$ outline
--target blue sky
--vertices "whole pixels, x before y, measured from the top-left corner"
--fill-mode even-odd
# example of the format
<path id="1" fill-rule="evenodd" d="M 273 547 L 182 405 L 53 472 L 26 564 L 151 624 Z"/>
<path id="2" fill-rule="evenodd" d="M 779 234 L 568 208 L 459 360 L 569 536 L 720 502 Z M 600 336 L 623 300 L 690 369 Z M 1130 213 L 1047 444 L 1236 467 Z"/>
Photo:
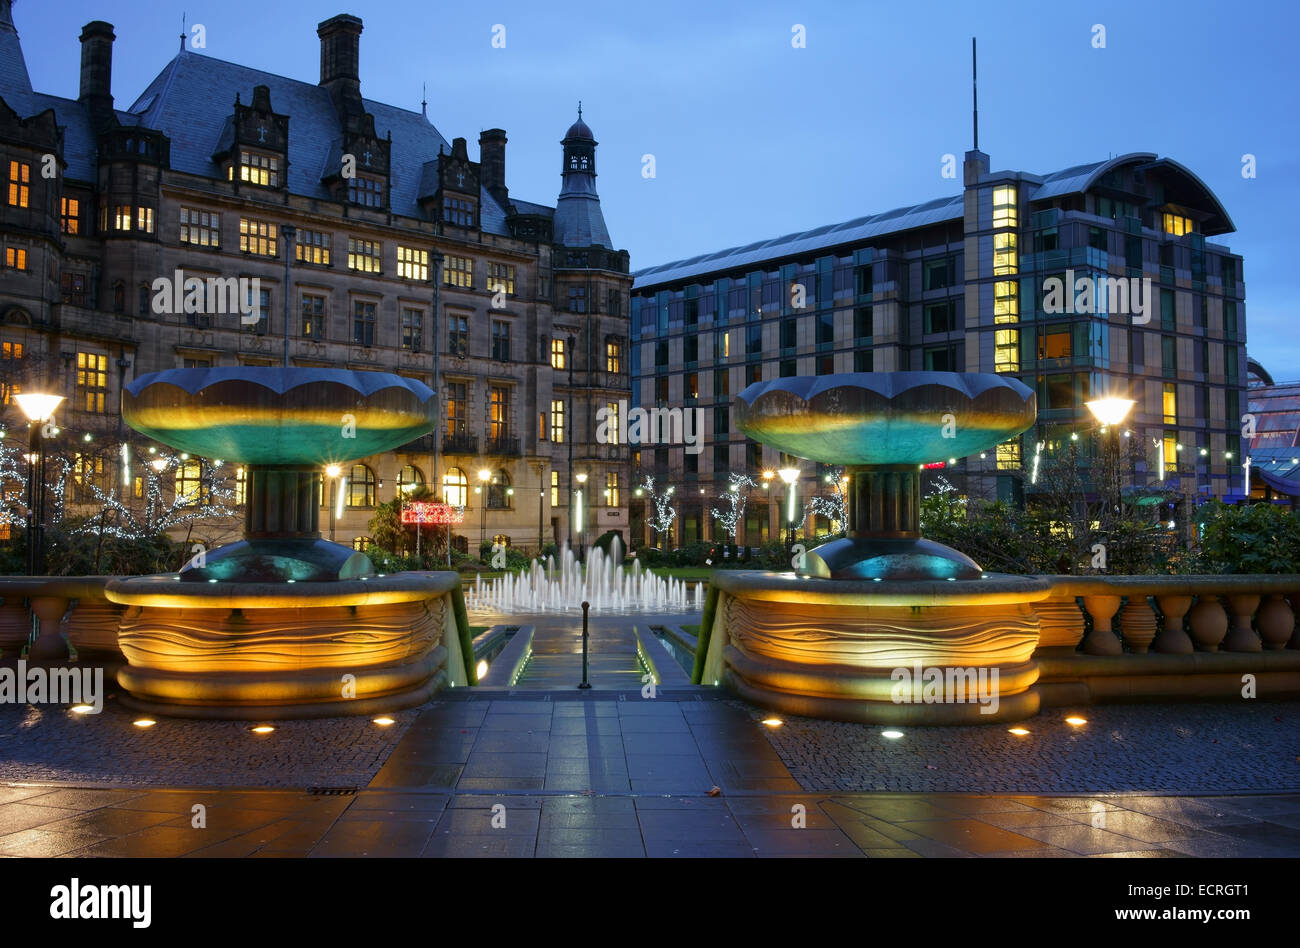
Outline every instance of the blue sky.
<path id="1" fill-rule="evenodd" d="M 559 188 L 560 139 L 579 101 L 600 143 L 598 185 L 613 241 L 631 252 L 634 269 L 955 193 L 954 182 L 940 178 L 941 156 L 971 147 L 969 37 L 980 38 L 980 143 L 995 167 L 1043 173 L 1129 151 L 1151 151 L 1186 164 L 1221 198 L 1238 231 L 1215 240 L 1244 255 L 1248 348 L 1279 379 L 1300 379 L 1300 333 L 1296 332 L 1300 188 L 1300 69 L 1294 49 L 1300 6 L 1291 0 L 1249 3 L 1007 2 L 995 5 L 951 2 L 687 2 L 555 4 L 386 0 L 381 4 L 276 0 L 59 0 L 58 5 L 16 0 L 15 18 L 36 89 L 76 97 L 81 24 L 103 18 L 117 27 L 113 85 L 118 107 L 127 107 L 178 48 L 182 12 L 206 28 L 206 54 L 314 82 L 320 73 L 316 23 L 342 11 L 362 16 L 361 87 L 366 97 L 419 110 L 422 82 L 428 82 L 429 116 L 446 138 L 465 136 L 475 157 L 479 130 L 496 126 L 508 130 L 507 177 L 512 196 L 552 204 Z M 1257 178 L 1242 178 L 1242 155 L 1256 156 Z M 806 48 L 792 48 L 792 25 L 806 28 Z M 655 178 L 641 176 L 645 154 L 655 155 Z M 1093 48 L 1094 24 L 1105 26 L 1105 49 Z M 492 47 L 495 24 L 505 26 L 505 48 Z"/>

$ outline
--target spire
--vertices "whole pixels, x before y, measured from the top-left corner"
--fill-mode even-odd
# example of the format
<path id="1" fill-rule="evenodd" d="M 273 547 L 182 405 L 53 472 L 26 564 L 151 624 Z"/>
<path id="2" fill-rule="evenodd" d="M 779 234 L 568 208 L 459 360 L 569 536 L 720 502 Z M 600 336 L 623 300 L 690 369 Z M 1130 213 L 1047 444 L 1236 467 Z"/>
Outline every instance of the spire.
<path id="1" fill-rule="evenodd" d="M 180 51 L 184 52 L 186 48 L 187 26 L 187 20 L 186 13 L 183 12 L 182 21 L 182 30 L 180 36 Z"/>
<path id="2" fill-rule="evenodd" d="M 604 221 L 595 182 L 595 151 L 598 144 L 591 130 L 582 117 L 581 103 L 579 103 L 578 118 L 570 127 L 563 138 L 562 189 L 558 199 L 554 219 L 554 239 L 563 246 L 580 247 L 599 245 L 613 250 L 613 246 Z"/>
<path id="3" fill-rule="evenodd" d="M 581 99 L 578 102 L 578 119 L 581 120 L 582 114 L 582 108 Z"/>
<path id="4" fill-rule="evenodd" d="M 27 95 L 33 92 L 18 35 L 12 19 L 12 0 L 0 0 L 0 95 L 5 96 L 11 106 L 21 110 L 25 103 L 20 106 L 18 99 L 11 97 L 16 93 L 20 95 Z"/>
<path id="5" fill-rule="evenodd" d="M 421 109 L 422 115 L 427 121 L 427 82 L 422 83 L 422 94 Z"/>

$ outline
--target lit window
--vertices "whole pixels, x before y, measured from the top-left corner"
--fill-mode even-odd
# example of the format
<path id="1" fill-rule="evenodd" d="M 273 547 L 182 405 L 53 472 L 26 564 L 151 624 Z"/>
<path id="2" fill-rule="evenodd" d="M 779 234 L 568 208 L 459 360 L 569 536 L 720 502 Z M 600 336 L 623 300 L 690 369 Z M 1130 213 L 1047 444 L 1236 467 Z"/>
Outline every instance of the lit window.
<path id="1" fill-rule="evenodd" d="M 365 552 L 368 547 L 373 543 L 372 539 L 366 536 L 356 536 L 352 542 L 352 548 L 358 552 Z"/>
<path id="2" fill-rule="evenodd" d="M 510 509 L 510 500 L 513 495 L 511 488 L 511 482 L 507 473 L 503 470 L 498 470 L 492 477 L 487 488 L 487 507 L 494 509 Z"/>
<path id="3" fill-rule="evenodd" d="M 422 471 L 418 468 L 409 464 L 404 466 L 399 473 L 398 481 L 399 495 L 409 492 L 406 488 L 413 489 L 424 486 L 424 479 Z"/>
<path id="4" fill-rule="evenodd" d="M 446 384 L 447 392 L 447 432 L 449 436 L 458 437 L 464 437 L 467 433 L 467 385 L 462 382 L 451 382 Z"/>
<path id="5" fill-rule="evenodd" d="M 551 364 L 553 369 L 564 369 L 566 366 L 566 344 L 564 339 L 556 337 L 551 339 Z"/>
<path id="6" fill-rule="evenodd" d="M 66 234 L 75 235 L 80 234 L 80 204 L 79 199 L 63 197 L 61 201 L 61 231 Z"/>
<path id="7" fill-rule="evenodd" d="M 1020 367 L 1019 352 L 1019 330 L 995 330 L 995 372 L 1018 372 Z"/>
<path id="8" fill-rule="evenodd" d="M 1021 445 L 1019 439 L 999 444 L 996 449 L 996 465 L 998 470 L 1015 470 L 1021 468 Z"/>
<path id="9" fill-rule="evenodd" d="M 323 232 L 302 229 L 298 230 L 298 239 L 295 245 L 295 256 L 298 261 L 307 263 L 328 266 L 331 262 L 331 234 Z"/>
<path id="10" fill-rule="evenodd" d="M 1163 418 L 1164 424 L 1177 424 L 1177 404 L 1176 385 L 1173 383 L 1164 383 L 1162 395 Z"/>
<path id="11" fill-rule="evenodd" d="M 606 402 L 606 432 L 608 444 L 619 444 L 619 406 L 617 402 Z"/>
<path id="12" fill-rule="evenodd" d="M 1018 269 L 1017 242 L 1015 233 L 994 233 L 993 275 L 1015 275 Z"/>
<path id="13" fill-rule="evenodd" d="M 509 434 L 510 394 L 507 388 L 493 385 L 490 389 L 489 404 L 489 436 L 492 441 L 499 442 L 505 439 Z"/>
<path id="14" fill-rule="evenodd" d="M 1016 191 L 1015 187 L 996 187 L 993 192 L 993 212 L 992 227 L 997 228 L 1014 228 L 1018 226 L 1018 217 Z"/>
<path id="15" fill-rule="evenodd" d="M 404 247 L 399 245 L 397 249 L 397 275 L 401 278 L 422 281 L 428 281 L 428 251 L 416 248 Z"/>
<path id="16" fill-rule="evenodd" d="M 404 307 L 402 311 L 402 321 L 401 325 L 402 335 L 402 348 L 410 351 L 417 352 L 421 351 L 422 343 L 423 310 L 418 308 Z"/>
<path id="17" fill-rule="evenodd" d="M 445 472 L 442 478 L 443 494 L 445 502 L 451 506 L 464 507 L 467 503 L 467 478 L 464 472 L 458 467 L 452 467 Z"/>
<path id="18" fill-rule="evenodd" d="M 384 186 L 380 179 L 359 175 L 348 180 L 348 200 L 352 203 L 367 207 L 383 208 Z"/>
<path id="19" fill-rule="evenodd" d="M 617 374 L 621 372 L 621 357 L 622 347 L 620 342 L 616 341 L 607 341 L 606 346 L 607 372 L 613 374 Z"/>
<path id="20" fill-rule="evenodd" d="M 369 467 L 363 464 L 357 464 L 352 467 L 347 479 L 347 496 L 346 502 L 348 507 L 375 507 L 376 493 L 376 481 L 374 473 Z"/>
<path id="21" fill-rule="evenodd" d="M 551 399 L 551 441 L 557 444 L 563 443 L 565 435 L 564 429 L 565 415 L 565 406 L 562 399 Z"/>
<path id="22" fill-rule="evenodd" d="M 76 383 L 77 403 L 83 411 L 102 413 L 106 411 L 106 396 L 108 385 L 108 359 L 107 355 L 78 351 L 77 356 L 77 379 Z"/>
<path id="23" fill-rule="evenodd" d="M 178 465 L 175 478 L 175 487 L 176 499 L 179 504 L 185 506 L 198 506 L 207 500 L 202 482 L 202 471 L 201 462 L 196 459 L 191 459 L 182 462 Z"/>
<path id="24" fill-rule="evenodd" d="M 114 206 L 112 216 L 113 226 L 113 230 L 120 231 L 130 231 L 132 226 L 132 206 Z"/>
<path id="25" fill-rule="evenodd" d="M 0 342 L 0 404 L 10 405 L 13 396 L 20 392 L 20 386 L 13 380 L 18 372 L 18 367 L 14 364 L 14 360 L 23 359 L 24 347 L 22 342 Z"/>
<path id="26" fill-rule="evenodd" d="M 267 187 L 279 187 L 279 159 L 275 156 L 261 154 L 253 152 L 244 151 L 240 152 L 240 181 Z"/>
<path id="27" fill-rule="evenodd" d="M 31 166 L 27 163 L 11 160 L 9 166 L 8 204 L 12 207 L 28 208 L 30 199 L 30 180 Z"/>
<path id="28" fill-rule="evenodd" d="M 369 273 L 378 273 L 381 268 L 381 258 L 382 246 L 381 242 L 353 238 L 349 237 L 348 242 L 348 266 L 351 270 Z"/>
<path id="29" fill-rule="evenodd" d="M 307 338 L 320 340 L 325 338 L 326 311 L 326 298 L 321 296 L 303 295 L 301 299 L 302 319 L 302 335 Z"/>
<path id="30" fill-rule="evenodd" d="M 559 506 L 559 473 L 553 469 L 550 473 L 550 491 L 551 495 L 550 502 L 552 507 Z"/>
<path id="31" fill-rule="evenodd" d="M 514 265 L 489 263 L 488 268 L 488 290 L 493 293 L 504 292 L 510 296 L 515 296 L 515 269 Z"/>
<path id="32" fill-rule="evenodd" d="M 245 504 L 247 479 L 246 470 L 244 467 L 239 467 L 236 472 L 235 487 L 235 496 L 234 501 L 236 505 L 240 505 Z"/>
<path id="33" fill-rule="evenodd" d="M 215 248 L 220 246 L 220 214 L 191 208 L 180 207 L 180 222 L 179 239 L 181 243 Z"/>
<path id="34" fill-rule="evenodd" d="M 446 256 L 444 264 L 444 281 L 446 285 L 469 289 L 473 289 L 473 262 L 471 258 L 455 256 Z"/>
<path id="35" fill-rule="evenodd" d="M 7 247 L 5 254 L 5 264 L 7 268 L 26 271 L 27 267 L 27 250 L 24 248 Z"/>
<path id="36" fill-rule="evenodd" d="M 1194 232 L 1194 226 L 1192 220 L 1184 216 L 1167 212 L 1162 214 L 1163 229 L 1165 233 L 1175 236 L 1182 236 Z"/>
<path id="37" fill-rule="evenodd" d="M 997 281 L 994 285 L 994 323 L 1012 323 L 1018 321 L 1019 314 L 1018 301 L 1018 284 L 1014 281 Z"/>
<path id="38" fill-rule="evenodd" d="M 241 217 L 239 226 L 240 238 L 240 251 L 256 255 L 273 257 L 277 255 L 278 226 L 274 223 Z"/>
<path id="39" fill-rule="evenodd" d="M 154 209 L 146 207 L 136 207 L 136 230 L 143 233 L 154 233 Z"/>
<path id="40" fill-rule="evenodd" d="M 619 476 L 617 472 L 606 472 L 606 479 L 605 496 L 606 506 L 615 507 L 619 506 L 620 498 L 619 493 L 620 487 L 619 480 Z"/>
<path id="41" fill-rule="evenodd" d="M 73 479 L 75 486 L 75 494 L 81 502 L 90 502 L 96 498 L 93 488 L 97 487 L 103 490 L 106 470 L 104 457 L 98 456 L 84 455 L 76 452 L 73 459 Z"/>

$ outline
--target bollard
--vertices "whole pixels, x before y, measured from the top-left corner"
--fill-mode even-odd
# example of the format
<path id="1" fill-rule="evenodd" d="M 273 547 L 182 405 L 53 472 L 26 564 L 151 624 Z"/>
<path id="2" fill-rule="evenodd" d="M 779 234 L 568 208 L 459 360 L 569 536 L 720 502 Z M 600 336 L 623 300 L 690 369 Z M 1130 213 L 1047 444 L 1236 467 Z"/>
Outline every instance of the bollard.
<path id="1" fill-rule="evenodd" d="M 581 605 L 583 613 L 583 619 L 582 642 L 583 649 L 582 656 L 582 681 L 577 687 L 580 689 L 590 689 L 592 686 L 588 680 L 588 651 L 589 639 L 588 618 L 589 602 L 583 601 Z"/>

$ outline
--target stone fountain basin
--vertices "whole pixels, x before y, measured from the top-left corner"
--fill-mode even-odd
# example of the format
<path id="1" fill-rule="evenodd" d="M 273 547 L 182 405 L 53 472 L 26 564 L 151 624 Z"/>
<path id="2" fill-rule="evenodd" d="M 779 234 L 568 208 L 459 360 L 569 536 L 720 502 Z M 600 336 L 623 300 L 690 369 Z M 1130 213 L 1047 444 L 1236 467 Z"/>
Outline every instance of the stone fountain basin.
<path id="1" fill-rule="evenodd" d="M 962 457 L 983 451 L 1031 426 L 1036 418 L 1036 394 L 1017 379 L 991 373 L 889 372 L 784 378 L 751 384 L 734 399 L 733 411 L 738 426 L 747 436 L 791 455 L 837 465 L 879 465 L 922 464 L 950 457 Z"/>
<path id="2" fill-rule="evenodd" d="M 135 430 L 186 453 L 253 465 L 325 465 L 386 452 L 428 433 L 438 420 L 432 389 L 417 380 L 387 373 L 333 369 L 246 367 L 179 369 L 146 374 L 129 383 L 124 390 L 122 410 L 125 421 Z"/>

